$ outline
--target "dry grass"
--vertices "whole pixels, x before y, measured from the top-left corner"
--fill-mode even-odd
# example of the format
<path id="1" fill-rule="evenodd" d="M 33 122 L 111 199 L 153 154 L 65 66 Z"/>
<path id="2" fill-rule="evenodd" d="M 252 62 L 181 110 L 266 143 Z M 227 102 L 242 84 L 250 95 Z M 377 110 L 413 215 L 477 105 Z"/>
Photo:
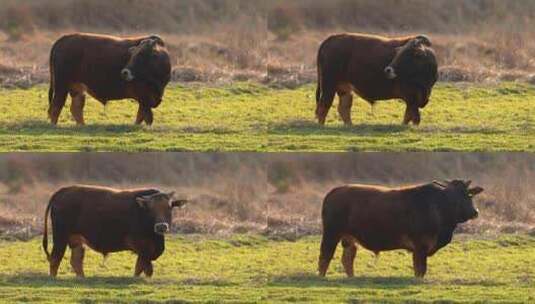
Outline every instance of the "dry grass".
<path id="1" fill-rule="evenodd" d="M 486 233 L 535 231 L 535 191 L 532 186 L 535 182 L 535 155 L 514 153 L 348 153 L 276 154 L 167 153 L 105 154 L 95 153 L 75 154 L 17 154 L 6 154 L 0 160 L 0 235 L 24 239 L 40 233 L 45 207 L 52 193 L 62 186 L 77 183 L 104 185 L 120 188 L 145 187 L 156 187 L 166 190 L 175 189 L 178 195 L 187 197 L 192 201 L 188 207 L 175 213 L 175 230 L 184 233 L 226 234 L 248 232 L 258 232 L 291 238 L 321 232 L 320 207 L 325 194 L 333 187 L 348 183 L 370 183 L 392 185 L 404 185 L 442 179 L 460 178 L 473 180 L 474 184 L 484 187 L 486 191 L 474 201 L 481 212 L 481 217 L 460 227 L 459 231 L 470 233 Z"/>
<path id="2" fill-rule="evenodd" d="M 41 232 L 45 207 L 53 193 L 62 186 L 79 183 L 109 186 L 119 188 L 154 187 L 164 190 L 176 190 L 177 196 L 186 197 L 191 201 L 187 207 L 174 213 L 175 230 L 184 233 L 206 233 L 223 234 L 239 232 L 258 232 L 265 228 L 266 211 L 265 204 L 267 192 L 265 191 L 266 177 L 261 156 L 252 154 L 169 153 L 107 154 L 45 154 L 36 154 L 10 154 L 0 158 L 0 166 L 3 170 L 0 174 L 0 235 L 25 239 Z"/>
<path id="3" fill-rule="evenodd" d="M 336 186 L 349 183 L 360 183 L 383 184 L 397 186 L 430 181 L 436 179 L 446 179 L 461 178 L 473 180 L 474 184 L 482 186 L 485 190 L 474 202 L 481 211 L 481 217 L 459 227 L 459 231 L 470 233 L 485 233 L 529 231 L 535 231 L 535 191 L 532 186 L 535 182 L 535 155 L 513 153 L 495 154 L 421 153 L 362 153 L 353 155 L 341 154 L 285 154 L 272 156 L 269 163 L 270 170 L 268 177 L 270 183 L 268 231 L 291 238 L 307 234 L 315 234 L 321 231 L 320 209 L 322 201 L 326 193 Z"/>
<path id="4" fill-rule="evenodd" d="M 535 83 L 535 43 L 532 38 L 535 34 L 535 5 L 528 1 L 517 1 L 511 4 L 496 0 L 472 1 L 460 0 L 450 1 L 446 0 L 428 1 L 412 0 L 401 3 L 392 0 L 370 1 L 354 1 L 338 0 L 326 2 L 314 0 L 284 2 L 280 1 L 271 9 L 268 17 L 270 58 L 268 64 L 269 77 L 272 82 L 290 87 L 315 80 L 315 57 L 319 44 L 332 33 L 343 32 L 369 32 L 389 36 L 422 33 L 430 36 L 436 49 L 440 67 L 440 79 L 444 81 L 484 81 L 519 80 Z"/>
<path id="5" fill-rule="evenodd" d="M 135 1 L 121 0 L 110 2 L 94 1 L 54 0 L 30 1 L 0 0 L 0 84 L 9 87 L 27 87 L 35 83 L 46 82 L 48 78 L 47 63 L 50 45 L 63 33 L 82 31 L 126 35 L 160 33 L 168 42 L 174 66 L 173 80 L 183 82 L 197 81 L 206 82 L 227 82 L 235 80 L 255 80 L 289 87 L 315 81 L 315 56 L 319 43 L 329 35 L 338 32 L 368 32 L 392 36 L 413 33 L 424 33 L 431 36 L 437 50 L 440 66 L 440 78 L 445 81 L 482 81 L 519 80 L 535 83 L 535 42 L 532 38 L 535 34 L 535 5 L 530 1 L 518 1 L 507 3 L 497 0 L 472 1 L 468 0 L 406 1 L 401 4 L 395 0 L 363 1 L 336 0 L 327 2 L 316 0 L 281 1 L 183 0 L 162 1 L 155 5 L 149 0 Z"/>
<path id="6" fill-rule="evenodd" d="M 246 1 L 188 1 L 162 1 L 155 5 L 153 1 L 142 0 L 134 2 L 123 0 L 110 2 L 65 0 L 59 1 L 21 1 L 0 0 L 0 84 L 6 87 L 27 87 L 37 83 L 48 82 L 48 59 L 50 47 L 62 34 L 81 31 L 102 33 L 126 36 L 157 33 L 164 38 L 170 51 L 173 67 L 173 80 L 185 82 L 195 81 L 210 82 L 224 82 L 247 79 L 262 80 L 266 72 L 266 23 L 263 4 Z"/>

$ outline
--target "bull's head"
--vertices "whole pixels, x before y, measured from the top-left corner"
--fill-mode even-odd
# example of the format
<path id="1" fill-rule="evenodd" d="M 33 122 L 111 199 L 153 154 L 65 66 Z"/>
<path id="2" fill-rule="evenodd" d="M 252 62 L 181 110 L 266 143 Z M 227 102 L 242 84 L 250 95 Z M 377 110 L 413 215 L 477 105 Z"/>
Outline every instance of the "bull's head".
<path id="1" fill-rule="evenodd" d="M 393 59 L 384 70 L 385 76 L 388 79 L 395 79 L 402 76 L 410 76 L 416 72 L 426 69 L 433 68 L 436 70 L 436 61 L 434 53 L 431 48 L 431 41 L 425 35 L 420 35 L 411 40 L 404 45 L 397 48 Z"/>
<path id="2" fill-rule="evenodd" d="M 187 200 L 173 200 L 174 192 L 164 193 L 159 192 L 151 195 L 141 196 L 136 198 L 136 201 L 141 208 L 148 213 L 149 217 L 154 224 L 153 228 L 155 233 L 162 234 L 169 232 L 172 221 L 172 209 L 176 207 L 182 208 L 187 202 Z"/>
<path id="3" fill-rule="evenodd" d="M 473 197 L 485 190 L 480 187 L 474 187 L 470 188 L 471 181 L 455 180 L 451 181 L 446 181 L 442 182 L 434 181 L 433 183 L 441 188 L 445 191 L 448 202 L 445 203 L 455 206 L 453 208 L 457 222 L 460 223 L 468 221 L 468 220 L 477 218 L 479 214 L 479 210 L 474 206 Z"/>
<path id="4" fill-rule="evenodd" d="M 156 36 L 150 36 L 149 38 L 142 40 L 137 46 L 130 47 L 129 52 L 129 59 L 125 67 L 121 71 L 121 75 L 122 79 L 129 82 L 135 80 L 133 79 L 139 78 L 140 74 L 147 70 L 151 60 L 157 57 L 157 53 L 156 46 L 159 45 L 164 46 L 164 42 L 160 37 Z"/>

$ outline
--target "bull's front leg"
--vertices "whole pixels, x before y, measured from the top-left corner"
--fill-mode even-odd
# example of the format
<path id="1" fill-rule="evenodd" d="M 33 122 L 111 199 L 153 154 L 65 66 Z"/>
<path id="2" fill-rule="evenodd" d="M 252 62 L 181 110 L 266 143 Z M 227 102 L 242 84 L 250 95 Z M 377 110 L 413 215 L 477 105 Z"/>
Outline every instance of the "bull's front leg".
<path id="1" fill-rule="evenodd" d="M 143 271 L 147 277 L 151 277 L 153 274 L 153 266 L 151 260 L 145 257 L 143 257 L 139 255 L 136 262 L 134 276 L 138 277 L 138 275 L 139 277 Z"/>
<path id="2" fill-rule="evenodd" d="M 418 249 L 413 252 L 413 264 L 414 272 L 415 276 L 419 278 L 423 278 L 426 273 L 427 269 L 427 252 L 422 249 Z"/>
<path id="3" fill-rule="evenodd" d="M 153 116 L 152 109 L 148 106 L 147 106 L 140 104 L 138 108 L 135 124 L 140 124 L 144 121 L 148 126 L 152 125 L 153 121 Z"/>
<path id="4" fill-rule="evenodd" d="M 413 105 L 407 104 L 406 109 L 404 116 L 403 124 L 406 125 L 410 123 L 411 121 L 415 125 L 419 125 L 421 120 L 420 113 L 418 107 Z"/>
<path id="5" fill-rule="evenodd" d="M 141 105 L 139 105 L 136 118 L 135 123 L 137 125 L 141 124 L 143 121 L 143 109 Z"/>

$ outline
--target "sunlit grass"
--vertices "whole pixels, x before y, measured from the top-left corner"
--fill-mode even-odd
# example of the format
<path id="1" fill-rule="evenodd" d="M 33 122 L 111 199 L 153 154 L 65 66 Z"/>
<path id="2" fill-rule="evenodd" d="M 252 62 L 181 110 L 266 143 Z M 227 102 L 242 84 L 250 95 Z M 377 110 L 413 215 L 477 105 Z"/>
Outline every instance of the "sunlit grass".
<path id="1" fill-rule="evenodd" d="M 251 82 L 216 87 L 171 85 L 167 90 L 162 104 L 155 112 L 155 124 L 151 127 L 132 125 L 138 106 L 132 101 L 112 101 L 105 107 L 90 98 L 86 106 L 86 127 L 77 127 L 71 119 L 68 107 L 69 101 L 60 118 L 59 127 L 52 127 L 47 121 L 47 87 L 40 86 L 25 90 L 0 90 L 0 149 L 4 151 L 251 151 L 411 151 L 415 150 L 436 151 L 535 151 L 535 87 L 526 84 L 506 83 L 493 86 L 472 84 L 440 84 L 434 89 L 431 101 L 422 112 L 422 124 L 418 127 L 400 125 L 405 108 L 402 103 L 394 101 L 377 102 L 373 108 L 361 99 L 356 98 L 352 110 L 354 126 L 347 128 L 340 122 L 334 105 L 329 114 L 326 127 L 318 127 L 314 117 L 314 85 L 307 85 L 294 89 L 275 89 Z"/>
<path id="2" fill-rule="evenodd" d="M 165 253 L 155 262 L 153 279 L 132 277 L 135 255 L 126 252 L 111 254 L 104 266 L 100 255 L 88 250 L 85 263 L 86 279 L 77 279 L 70 270 L 68 251 L 56 280 L 47 277 L 48 265 L 38 239 L 25 242 L 0 242 L 0 302 L 58 302 L 111 303 L 154 302 L 205 303 L 278 303 L 285 302 L 308 303 L 340 303 L 364 301 L 393 303 L 410 302 L 424 303 L 438 301 L 470 303 L 525 303 L 535 301 L 535 268 L 533 264 L 535 253 L 535 237 L 506 235 L 484 239 L 456 236 L 457 240 L 429 259 L 429 269 L 424 281 L 413 278 L 410 254 L 403 251 L 383 252 L 376 264 L 371 253 L 365 250 L 358 250 L 355 266 L 355 278 L 345 278 L 340 261 L 341 251 L 339 247 L 326 278 L 317 277 L 316 269 L 320 238 L 316 236 L 303 238 L 297 241 L 273 241 L 263 236 L 231 236 L 221 239 L 204 236 L 171 237 L 167 240 Z"/>

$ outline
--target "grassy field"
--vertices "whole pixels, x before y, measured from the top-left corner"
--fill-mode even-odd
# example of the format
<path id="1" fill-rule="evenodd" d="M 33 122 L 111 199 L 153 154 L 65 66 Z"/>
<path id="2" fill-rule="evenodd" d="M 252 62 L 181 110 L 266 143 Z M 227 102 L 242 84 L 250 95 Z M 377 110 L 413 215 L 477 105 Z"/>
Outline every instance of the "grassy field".
<path id="1" fill-rule="evenodd" d="M 377 102 L 373 108 L 361 99 L 354 99 L 352 111 L 353 127 L 345 127 L 340 120 L 336 109 L 337 101 L 332 107 L 324 128 L 319 128 L 314 120 L 314 86 L 310 85 L 294 90 L 275 91 L 269 98 L 268 102 L 274 110 L 270 111 L 268 133 L 270 151 L 294 151 L 298 150 L 315 151 L 471 151 L 535 151 L 535 86 L 509 83 L 492 86 L 467 84 L 459 85 L 442 83 L 435 87 L 430 103 L 422 111 L 422 121 L 419 127 L 401 125 L 405 108 L 404 103 L 393 101 Z"/>
<path id="2" fill-rule="evenodd" d="M 422 124 L 418 127 L 400 125 L 405 105 L 396 101 L 378 102 L 373 108 L 360 99 L 356 99 L 353 108 L 354 127 L 344 127 L 338 118 L 334 104 L 329 114 L 326 127 L 318 127 L 314 117 L 314 85 L 307 85 L 294 89 L 275 89 L 252 83 L 239 83 L 231 85 L 214 87 L 170 85 L 162 104 L 155 112 L 154 127 L 134 126 L 133 122 L 137 108 L 136 103 L 125 101 L 111 102 L 105 107 L 93 100 L 88 101 L 86 107 L 86 126 L 78 127 L 73 123 L 67 106 L 64 110 L 58 127 L 49 126 L 46 117 L 47 102 L 45 85 L 25 90 L 0 90 L 0 149 L 4 151 L 268 151 L 518 151 L 535 151 L 535 86 L 516 83 L 505 83 L 494 86 L 470 84 L 439 84 L 434 90 L 431 102 L 422 112 Z"/>
<path id="3" fill-rule="evenodd" d="M 75 279 L 68 265 L 69 252 L 61 266 L 58 280 L 47 278 L 47 266 L 38 238 L 28 242 L 0 242 L 0 261 L 9 261 L 0 263 L 0 302 L 57 302 L 59 294 L 63 302 L 104 302 L 123 303 L 135 301 L 147 302 L 208 303 L 228 302 L 237 303 L 272 302 L 330 303 L 353 302 L 372 300 L 391 303 L 406 302 L 431 302 L 441 300 L 447 302 L 498 302 L 517 303 L 534 301 L 535 269 L 532 264 L 535 253 L 535 238 L 521 235 L 505 235 L 498 238 L 476 240 L 458 236 L 460 240 L 447 247 L 430 259 L 428 274 L 424 280 L 413 279 L 410 255 L 402 251 L 383 253 L 376 265 L 371 253 L 362 250 L 358 253 L 356 263 L 356 278 L 346 279 L 339 261 L 341 249 L 337 253 L 326 278 L 318 278 L 315 271 L 320 237 L 306 237 L 295 242 L 285 241 L 273 241 L 257 236 L 238 236 L 217 240 L 201 236 L 175 237 L 168 239 L 165 253 L 155 264 L 155 276 L 151 279 L 131 277 L 135 257 L 128 253 L 111 254 L 103 267 L 99 255 L 89 251 L 86 260 L 86 279 Z"/>
<path id="4" fill-rule="evenodd" d="M 166 251 L 154 264 L 154 275 L 152 279 L 140 278 L 133 278 L 133 267 L 135 263 L 135 256 L 127 252 L 111 254 L 103 267 L 101 256 L 92 251 L 86 251 L 85 272 L 87 277 L 83 279 L 76 279 L 70 270 L 68 250 L 56 280 L 50 279 L 47 275 L 48 264 L 37 239 L 29 242 L 0 242 L 0 284 L 0 302 L 44 302 L 57 303 L 60 296 L 62 303 L 80 302 L 87 303 L 130 303 L 134 301 L 151 302 L 181 301 L 202 303 L 211 302 L 258 302 L 265 297 L 266 272 L 264 268 L 267 259 L 266 240 L 258 237 L 236 237 L 226 240 L 212 240 L 201 237 L 191 237 L 185 238 L 173 237 L 167 240 Z"/>

